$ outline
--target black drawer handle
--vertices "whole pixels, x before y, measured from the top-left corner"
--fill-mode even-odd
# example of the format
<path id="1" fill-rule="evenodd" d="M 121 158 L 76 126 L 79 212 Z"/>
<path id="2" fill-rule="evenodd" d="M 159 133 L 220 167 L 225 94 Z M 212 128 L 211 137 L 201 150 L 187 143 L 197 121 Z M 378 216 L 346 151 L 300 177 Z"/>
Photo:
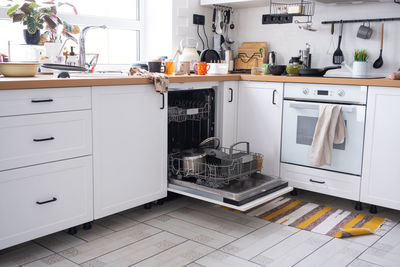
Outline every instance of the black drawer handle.
<path id="1" fill-rule="evenodd" d="M 165 107 L 165 97 L 164 93 L 160 93 L 162 97 L 162 106 L 160 108 L 162 111 Z"/>
<path id="2" fill-rule="evenodd" d="M 275 99 L 277 91 L 278 90 L 273 90 L 272 104 L 275 105 L 276 105 Z"/>
<path id="3" fill-rule="evenodd" d="M 325 184 L 325 181 L 320 182 L 322 181 L 318 181 L 311 179 L 308 181 L 315 183 L 321 184 Z"/>
<path id="4" fill-rule="evenodd" d="M 50 141 L 56 139 L 53 137 L 48 137 L 50 138 L 37 139 L 33 139 L 34 142 L 39 142 Z"/>
<path id="5" fill-rule="evenodd" d="M 32 99 L 31 102 L 34 103 L 40 103 L 53 102 L 53 99 L 49 98 L 50 99 Z"/>
<path id="6" fill-rule="evenodd" d="M 231 88 L 229 88 L 230 94 L 230 100 L 228 101 L 229 103 L 233 102 L 233 96 L 234 98 L 233 93 L 233 89 Z"/>
<path id="7" fill-rule="evenodd" d="M 54 196 L 51 200 L 43 201 L 44 202 L 36 201 L 36 204 L 41 205 L 42 205 L 53 202 L 57 201 L 57 198 L 55 197 Z"/>

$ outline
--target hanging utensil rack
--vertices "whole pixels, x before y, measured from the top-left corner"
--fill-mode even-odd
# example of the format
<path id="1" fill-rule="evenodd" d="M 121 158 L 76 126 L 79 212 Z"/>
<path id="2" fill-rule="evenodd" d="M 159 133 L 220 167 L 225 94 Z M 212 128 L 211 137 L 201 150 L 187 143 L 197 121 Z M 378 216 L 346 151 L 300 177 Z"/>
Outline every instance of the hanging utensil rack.
<path id="1" fill-rule="evenodd" d="M 214 4 L 213 7 L 225 10 L 230 10 L 232 13 L 233 9 L 232 7 L 222 5 Z"/>
<path id="2" fill-rule="evenodd" d="M 327 21 L 322 21 L 322 24 L 332 24 L 349 23 L 356 23 L 373 22 L 377 22 L 394 21 L 400 21 L 400 17 L 396 17 L 392 18 L 385 18 L 367 19 L 347 20 L 343 20 Z"/>
<path id="3" fill-rule="evenodd" d="M 281 15 L 302 16 L 313 16 L 315 12 L 315 3 L 311 1 L 305 0 L 293 0 L 277 1 L 273 1 L 271 0 L 270 5 L 270 15 Z"/>

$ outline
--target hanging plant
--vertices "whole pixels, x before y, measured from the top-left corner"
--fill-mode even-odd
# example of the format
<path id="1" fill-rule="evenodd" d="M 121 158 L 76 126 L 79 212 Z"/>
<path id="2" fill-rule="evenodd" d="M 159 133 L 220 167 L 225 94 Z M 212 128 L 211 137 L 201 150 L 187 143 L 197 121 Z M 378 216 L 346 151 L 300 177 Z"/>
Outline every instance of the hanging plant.
<path id="1" fill-rule="evenodd" d="M 74 38 L 73 34 L 77 34 L 81 31 L 77 25 L 72 25 L 61 19 L 57 14 L 57 8 L 66 5 L 72 8 L 75 14 L 77 14 L 76 8 L 71 3 L 52 0 L 46 1 L 39 4 L 34 0 L 25 0 L 21 4 L 15 2 L 21 2 L 21 1 L 8 0 L 10 1 L 9 8 L 6 14 L 15 22 L 19 22 L 26 26 L 26 30 L 31 34 L 35 34 L 39 30 L 45 29 L 45 31 L 40 38 L 40 43 L 57 40 L 58 34 L 58 27 L 61 26 L 62 28 L 61 34 L 66 37 L 70 38 L 76 42 L 78 41 Z"/>

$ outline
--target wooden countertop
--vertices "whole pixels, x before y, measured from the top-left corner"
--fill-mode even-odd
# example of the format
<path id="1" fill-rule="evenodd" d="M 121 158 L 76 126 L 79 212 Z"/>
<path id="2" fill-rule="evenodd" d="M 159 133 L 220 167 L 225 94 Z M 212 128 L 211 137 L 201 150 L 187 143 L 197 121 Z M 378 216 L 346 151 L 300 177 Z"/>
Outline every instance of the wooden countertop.
<path id="1" fill-rule="evenodd" d="M 357 85 L 391 87 L 400 87 L 400 80 L 395 81 L 384 79 L 362 79 L 340 78 L 308 77 L 298 77 L 280 76 L 264 75 L 260 76 L 233 74 L 226 75 L 209 75 L 205 76 L 193 75 L 184 75 L 170 76 L 170 82 L 173 83 L 199 82 L 220 81 L 237 81 L 241 80 L 248 81 L 273 82 L 298 83 L 334 84 Z M 41 88 L 70 87 L 93 86 L 131 85 L 142 84 L 147 84 L 151 83 L 145 78 L 141 78 L 114 76 L 107 76 L 106 73 L 104 77 L 76 77 L 69 79 L 57 79 L 50 75 L 38 75 L 34 77 L 26 78 L 12 78 L 0 77 L 0 90 L 20 89 Z"/>

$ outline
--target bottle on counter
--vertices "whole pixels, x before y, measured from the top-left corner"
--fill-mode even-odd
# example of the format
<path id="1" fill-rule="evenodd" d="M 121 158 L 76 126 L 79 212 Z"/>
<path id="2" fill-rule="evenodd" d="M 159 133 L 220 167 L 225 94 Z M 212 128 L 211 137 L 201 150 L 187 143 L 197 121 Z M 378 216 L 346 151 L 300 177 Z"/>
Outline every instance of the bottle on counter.
<path id="1" fill-rule="evenodd" d="M 75 54 L 74 49 L 73 45 L 72 47 L 71 45 L 71 49 L 67 59 L 66 62 L 67 65 L 76 66 L 80 65 L 79 64 L 79 57 Z"/>

